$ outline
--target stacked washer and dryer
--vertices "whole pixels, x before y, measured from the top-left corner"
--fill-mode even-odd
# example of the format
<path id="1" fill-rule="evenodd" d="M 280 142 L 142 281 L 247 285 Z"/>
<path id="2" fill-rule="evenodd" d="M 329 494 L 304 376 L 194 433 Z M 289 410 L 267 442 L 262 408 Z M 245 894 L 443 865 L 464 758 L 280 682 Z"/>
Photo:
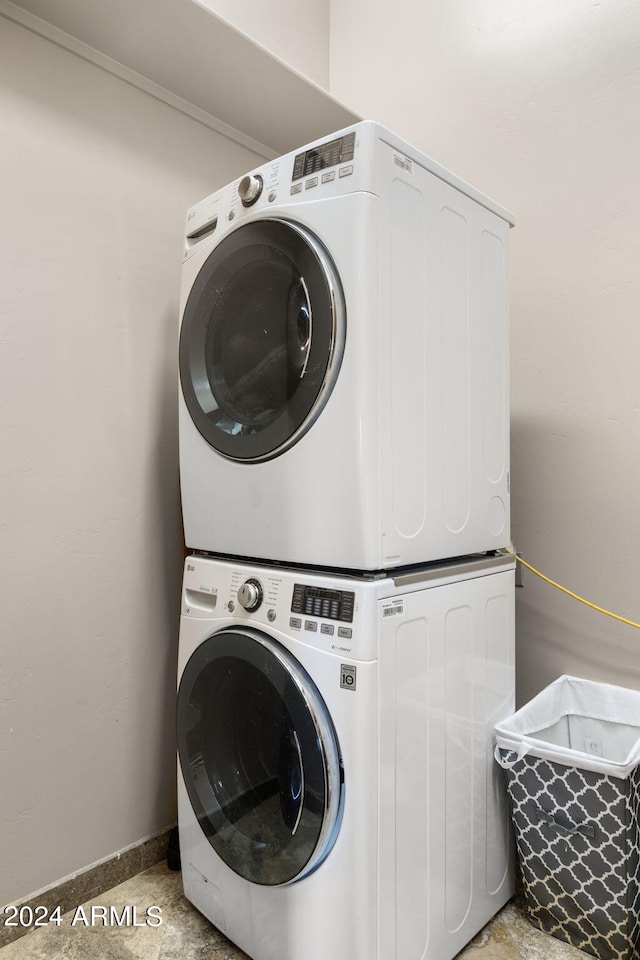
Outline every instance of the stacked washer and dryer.
<path id="1" fill-rule="evenodd" d="M 197 204 L 188 212 L 180 330 L 180 461 L 185 537 L 189 549 L 183 584 L 178 678 L 179 824 L 184 890 L 191 903 L 255 960 L 450 960 L 513 894 L 513 858 L 504 792 L 493 768 L 492 727 L 514 710 L 514 560 L 509 553 L 509 439 L 506 266 L 509 213 L 377 124 L 364 121 L 258 168 Z"/>

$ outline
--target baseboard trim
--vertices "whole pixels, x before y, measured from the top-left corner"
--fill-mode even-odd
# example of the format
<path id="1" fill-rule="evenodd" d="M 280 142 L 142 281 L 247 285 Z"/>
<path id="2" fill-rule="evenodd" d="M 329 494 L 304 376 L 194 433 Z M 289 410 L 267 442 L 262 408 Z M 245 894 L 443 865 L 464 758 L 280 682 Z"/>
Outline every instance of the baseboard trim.
<path id="1" fill-rule="evenodd" d="M 28 907 L 45 906 L 49 912 L 59 905 L 63 914 L 98 896 L 160 862 L 166 858 L 168 840 L 173 827 L 169 827 L 158 834 L 139 842 L 112 856 L 21 901 L 16 901 L 15 905 L 19 907 Z M 20 938 L 28 933 L 30 928 L 3 926 L 0 920 L 0 948 Z"/>

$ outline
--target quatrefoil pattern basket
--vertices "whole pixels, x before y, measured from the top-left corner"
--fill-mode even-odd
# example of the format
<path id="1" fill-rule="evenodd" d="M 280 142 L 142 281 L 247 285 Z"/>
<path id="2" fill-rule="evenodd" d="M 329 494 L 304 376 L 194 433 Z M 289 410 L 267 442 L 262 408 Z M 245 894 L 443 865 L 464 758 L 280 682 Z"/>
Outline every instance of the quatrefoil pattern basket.
<path id="1" fill-rule="evenodd" d="M 536 927 L 603 960 L 635 960 L 640 957 L 640 889 L 639 876 L 640 854 L 639 835 L 640 776 L 637 769 L 625 780 L 595 772 L 569 767 L 529 755 L 517 760 L 517 754 L 505 751 L 503 761 L 514 764 L 506 772 L 517 846 L 529 918 Z"/>
<path id="2" fill-rule="evenodd" d="M 510 718 L 496 727 L 496 758 L 505 772 L 529 918 L 536 927 L 602 960 L 640 960 L 640 692 L 565 676 L 557 680 Z"/>

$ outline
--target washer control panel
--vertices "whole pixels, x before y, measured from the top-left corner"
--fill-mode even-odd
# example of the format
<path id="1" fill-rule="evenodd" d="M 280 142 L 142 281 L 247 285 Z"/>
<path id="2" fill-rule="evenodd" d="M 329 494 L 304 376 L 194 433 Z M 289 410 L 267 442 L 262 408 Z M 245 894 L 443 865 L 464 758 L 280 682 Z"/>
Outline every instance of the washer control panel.
<path id="1" fill-rule="evenodd" d="M 182 602 L 182 617 L 191 621 L 207 621 L 201 625 L 205 632 L 215 628 L 216 623 L 226 626 L 250 625 L 254 629 L 263 629 L 286 645 L 295 642 L 330 653 L 356 660 L 374 660 L 377 656 L 378 634 L 377 623 L 378 603 L 365 601 L 378 599 L 377 582 L 360 582 L 356 577 L 339 577 L 269 565 L 245 564 L 236 561 L 195 555 L 186 558 Z"/>

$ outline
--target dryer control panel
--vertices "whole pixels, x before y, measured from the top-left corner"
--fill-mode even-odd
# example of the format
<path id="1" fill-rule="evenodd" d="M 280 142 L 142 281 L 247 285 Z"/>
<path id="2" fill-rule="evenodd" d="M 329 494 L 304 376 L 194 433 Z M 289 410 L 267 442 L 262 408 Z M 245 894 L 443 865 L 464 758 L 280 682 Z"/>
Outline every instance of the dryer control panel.
<path id="1" fill-rule="evenodd" d="M 296 155 L 293 166 L 292 181 L 301 179 L 319 171 L 353 160 L 355 145 L 355 131 L 346 135 L 313 147 Z"/>

